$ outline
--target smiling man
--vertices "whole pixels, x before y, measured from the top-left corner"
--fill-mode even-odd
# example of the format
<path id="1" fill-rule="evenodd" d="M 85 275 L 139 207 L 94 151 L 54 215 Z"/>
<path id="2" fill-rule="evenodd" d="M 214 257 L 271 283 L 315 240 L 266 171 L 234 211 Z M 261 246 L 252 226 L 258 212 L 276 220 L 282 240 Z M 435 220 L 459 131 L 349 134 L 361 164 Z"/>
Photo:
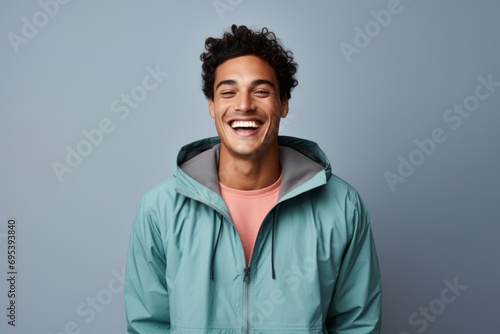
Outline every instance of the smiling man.
<path id="1" fill-rule="evenodd" d="M 266 61 L 255 55 L 244 55 L 226 61 L 215 70 L 215 89 L 214 96 L 209 98 L 209 108 L 211 117 L 215 119 L 216 128 L 220 138 L 219 181 L 230 188 L 250 190 L 263 188 L 275 182 L 280 175 L 278 140 L 278 131 L 280 118 L 285 117 L 288 111 L 288 98 L 281 98 L 279 94 L 279 85 L 272 67 Z"/>
<path id="2" fill-rule="evenodd" d="M 265 28 L 260 31 L 253 31 L 244 26 L 234 26 L 220 38 L 207 38 L 202 59 L 203 91 L 208 100 L 209 112 L 214 121 L 218 136 L 197 141 L 183 147 L 178 154 L 173 176 L 145 194 L 136 216 L 130 242 L 126 276 L 125 297 L 129 333 L 321 333 L 364 334 L 380 332 L 381 291 L 379 268 L 368 215 L 363 203 L 355 189 L 332 173 L 329 161 L 316 143 L 300 138 L 278 136 L 280 119 L 287 116 L 292 90 L 298 83 L 295 77 L 297 66 L 290 51 L 286 51 L 274 35 Z"/>

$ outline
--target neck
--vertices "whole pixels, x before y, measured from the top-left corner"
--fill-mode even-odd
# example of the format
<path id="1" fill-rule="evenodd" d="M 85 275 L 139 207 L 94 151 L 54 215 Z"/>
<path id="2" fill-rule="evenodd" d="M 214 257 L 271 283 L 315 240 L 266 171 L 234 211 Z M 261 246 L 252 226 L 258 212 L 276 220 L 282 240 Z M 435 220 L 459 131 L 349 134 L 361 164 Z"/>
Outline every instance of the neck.
<path id="1" fill-rule="evenodd" d="M 281 168 L 279 160 L 279 150 L 277 146 L 267 154 L 248 157 L 241 157 L 232 155 L 227 152 L 221 147 L 220 157 L 218 171 L 220 182 L 224 185 L 233 189 L 246 190 L 254 190 L 264 188 L 271 185 L 276 182 L 281 174 Z"/>

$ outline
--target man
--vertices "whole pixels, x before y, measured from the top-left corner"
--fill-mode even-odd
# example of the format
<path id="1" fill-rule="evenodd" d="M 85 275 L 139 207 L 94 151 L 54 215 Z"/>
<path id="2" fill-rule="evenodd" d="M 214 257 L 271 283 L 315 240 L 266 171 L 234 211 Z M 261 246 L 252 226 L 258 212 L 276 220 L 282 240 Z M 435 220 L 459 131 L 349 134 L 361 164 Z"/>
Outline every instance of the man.
<path id="1" fill-rule="evenodd" d="M 381 291 L 379 270 L 368 215 L 359 196 L 353 188 L 332 173 L 328 159 L 315 143 L 298 138 L 278 136 L 280 118 L 287 116 L 291 90 L 298 84 L 294 76 L 297 69 L 292 53 L 284 50 L 274 35 L 265 28 L 260 31 L 253 31 L 244 26 L 234 26 L 220 38 L 207 38 L 205 45 L 206 51 L 201 55 L 203 74 L 203 90 L 208 100 L 208 109 L 217 129 L 218 137 L 204 139 L 184 146 L 178 154 L 173 176 L 145 194 L 135 219 L 130 242 L 126 278 L 125 297 L 129 333 L 324 333 L 363 334 L 380 332 Z"/>

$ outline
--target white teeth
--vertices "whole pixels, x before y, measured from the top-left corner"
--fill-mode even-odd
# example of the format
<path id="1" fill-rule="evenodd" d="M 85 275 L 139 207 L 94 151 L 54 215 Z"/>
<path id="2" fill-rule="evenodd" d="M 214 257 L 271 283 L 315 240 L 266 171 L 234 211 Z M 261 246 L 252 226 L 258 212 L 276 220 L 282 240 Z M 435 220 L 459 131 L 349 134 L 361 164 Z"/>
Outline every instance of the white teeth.
<path id="1" fill-rule="evenodd" d="M 232 128 L 258 128 L 259 126 L 257 122 L 253 121 L 233 121 L 231 125 Z"/>

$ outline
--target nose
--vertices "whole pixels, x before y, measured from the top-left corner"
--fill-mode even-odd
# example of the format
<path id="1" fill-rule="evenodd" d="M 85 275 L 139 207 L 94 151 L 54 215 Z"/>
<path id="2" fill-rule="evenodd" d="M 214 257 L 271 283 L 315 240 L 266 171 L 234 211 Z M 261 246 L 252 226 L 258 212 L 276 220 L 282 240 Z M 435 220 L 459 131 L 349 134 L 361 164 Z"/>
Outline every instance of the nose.
<path id="1" fill-rule="evenodd" d="M 247 92 L 240 92 L 235 100 L 235 105 L 234 107 L 236 111 L 245 112 L 250 111 L 255 109 L 254 102 L 251 94 Z"/>

